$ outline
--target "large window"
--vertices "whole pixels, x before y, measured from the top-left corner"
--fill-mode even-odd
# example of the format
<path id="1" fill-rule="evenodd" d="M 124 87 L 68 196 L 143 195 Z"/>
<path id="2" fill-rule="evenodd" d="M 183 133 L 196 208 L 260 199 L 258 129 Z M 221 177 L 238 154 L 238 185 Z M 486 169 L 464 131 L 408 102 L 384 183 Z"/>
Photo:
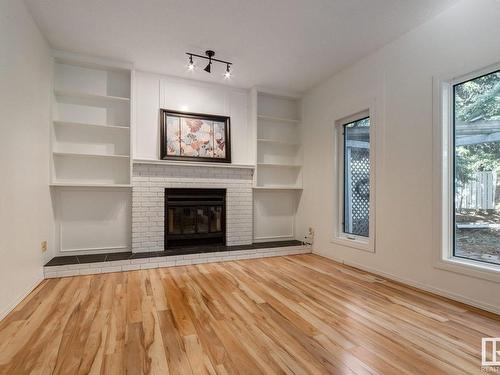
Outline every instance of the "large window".
<path id="1" fill-rule="evenodd" d="M 452 95 L 453 123 L 453 232 L 452 251 L 454 257 L 500 265 L 500 70 L 453 85 Z"/>

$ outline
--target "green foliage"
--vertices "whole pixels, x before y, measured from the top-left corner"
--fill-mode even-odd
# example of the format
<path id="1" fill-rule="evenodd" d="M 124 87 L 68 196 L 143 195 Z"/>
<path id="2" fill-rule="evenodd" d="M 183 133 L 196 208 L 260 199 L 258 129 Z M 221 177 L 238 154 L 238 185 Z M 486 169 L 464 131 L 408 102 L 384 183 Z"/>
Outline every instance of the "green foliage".
<path id="1" fill-rule="evenodd" d="M 460 122 L 466 123 L 475 122 L 481 120 L 489 121 L 494 120 L 500 120 L 500 71 L 457 85 L 455 89 L 455 93 L 456 119 Z"/>
<path id="2" fill-rule="evenodd" d="M 461 84 L 455 87 L 455 114 L 457 123 L 470 127 L 478 126 L 478 123 L 485 124 L 492 123 L 500 121 L 500 72 L 496 72 Z M 477 171 L 491 171 L 500 169 L 500 142 L 490 142 L 461 146 L 457 146 L 455 152 L 456 174 L 456 179 L 458 184 L 462 185 L 468 182 Z"/>

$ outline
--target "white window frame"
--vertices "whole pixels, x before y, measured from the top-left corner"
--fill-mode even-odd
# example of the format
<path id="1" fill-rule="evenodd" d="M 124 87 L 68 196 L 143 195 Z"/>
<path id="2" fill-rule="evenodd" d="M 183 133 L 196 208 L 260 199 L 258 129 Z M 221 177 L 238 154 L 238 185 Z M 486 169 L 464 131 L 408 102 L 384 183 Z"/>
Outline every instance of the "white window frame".
<path id="1" fill-rule="evenodd" d="M 433 153 L 433 242 L 436 249 L 435 267 L 441 269 L 500 283 L 500 265 L 496 265 L 464 258 L 454 257 L 453 252 L 454 195 L 453 167 L 454 151 L 453 146 L 454 142 L 453 103 L 453 86 L 458 84 L 498 70 L 500 69 L 500 63 L 465 74 L 455 76 L 451 78 L 442 78 L 434 77 L 433 84 L 434 97 L 433 114 L 433 136 L 434 140 Z"/>
<path id="2" fill-rule="evenodd" d="M 375 126 L 376 128 L 375 112 L 372 105 L 367 108 L 356 112 L 352 115 L 345 116 L 339 119 L 334 122 L 334 146 L 337 151 L 334 154 L 334 185 L 334 204 L 333 237 L 331 242 L 337 244 L 360 250 L 371 252 L 375 253 L 375 153 Z M 344 213 L 344 134 L 343 136 L 344 125 L 367 117 L 370 117 L 370 203 L 369 226 L 369 236 L 367 237 L 345 233 L 343 229 Z"/>

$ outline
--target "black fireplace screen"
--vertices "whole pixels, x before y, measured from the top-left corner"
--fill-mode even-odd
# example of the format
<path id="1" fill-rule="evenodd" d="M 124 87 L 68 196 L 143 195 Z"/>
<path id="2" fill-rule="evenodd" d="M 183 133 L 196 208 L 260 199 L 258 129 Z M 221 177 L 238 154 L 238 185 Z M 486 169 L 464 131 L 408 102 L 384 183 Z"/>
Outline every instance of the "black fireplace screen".
<path id="1" fill-rule="evenodd" d="M 174 189 L 165 189 L 165 249 L 173 246 L 218 244 L 225 245 L 225 203 L 226 189 L 186 189 L 176 188 Z"/>

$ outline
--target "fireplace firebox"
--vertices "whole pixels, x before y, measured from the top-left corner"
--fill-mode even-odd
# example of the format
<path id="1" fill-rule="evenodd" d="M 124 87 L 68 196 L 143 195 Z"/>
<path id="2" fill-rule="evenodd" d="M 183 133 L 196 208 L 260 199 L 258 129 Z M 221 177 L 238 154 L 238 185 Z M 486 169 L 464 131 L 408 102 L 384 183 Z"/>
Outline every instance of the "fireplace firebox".
<path id="1" fill-rule="evenodd" d="M 165 228 L 164 235 L 165 249 L 181 246 L 214 245 L 225 245 L 226 239 L 226 189 L 165 188 Z"/>

